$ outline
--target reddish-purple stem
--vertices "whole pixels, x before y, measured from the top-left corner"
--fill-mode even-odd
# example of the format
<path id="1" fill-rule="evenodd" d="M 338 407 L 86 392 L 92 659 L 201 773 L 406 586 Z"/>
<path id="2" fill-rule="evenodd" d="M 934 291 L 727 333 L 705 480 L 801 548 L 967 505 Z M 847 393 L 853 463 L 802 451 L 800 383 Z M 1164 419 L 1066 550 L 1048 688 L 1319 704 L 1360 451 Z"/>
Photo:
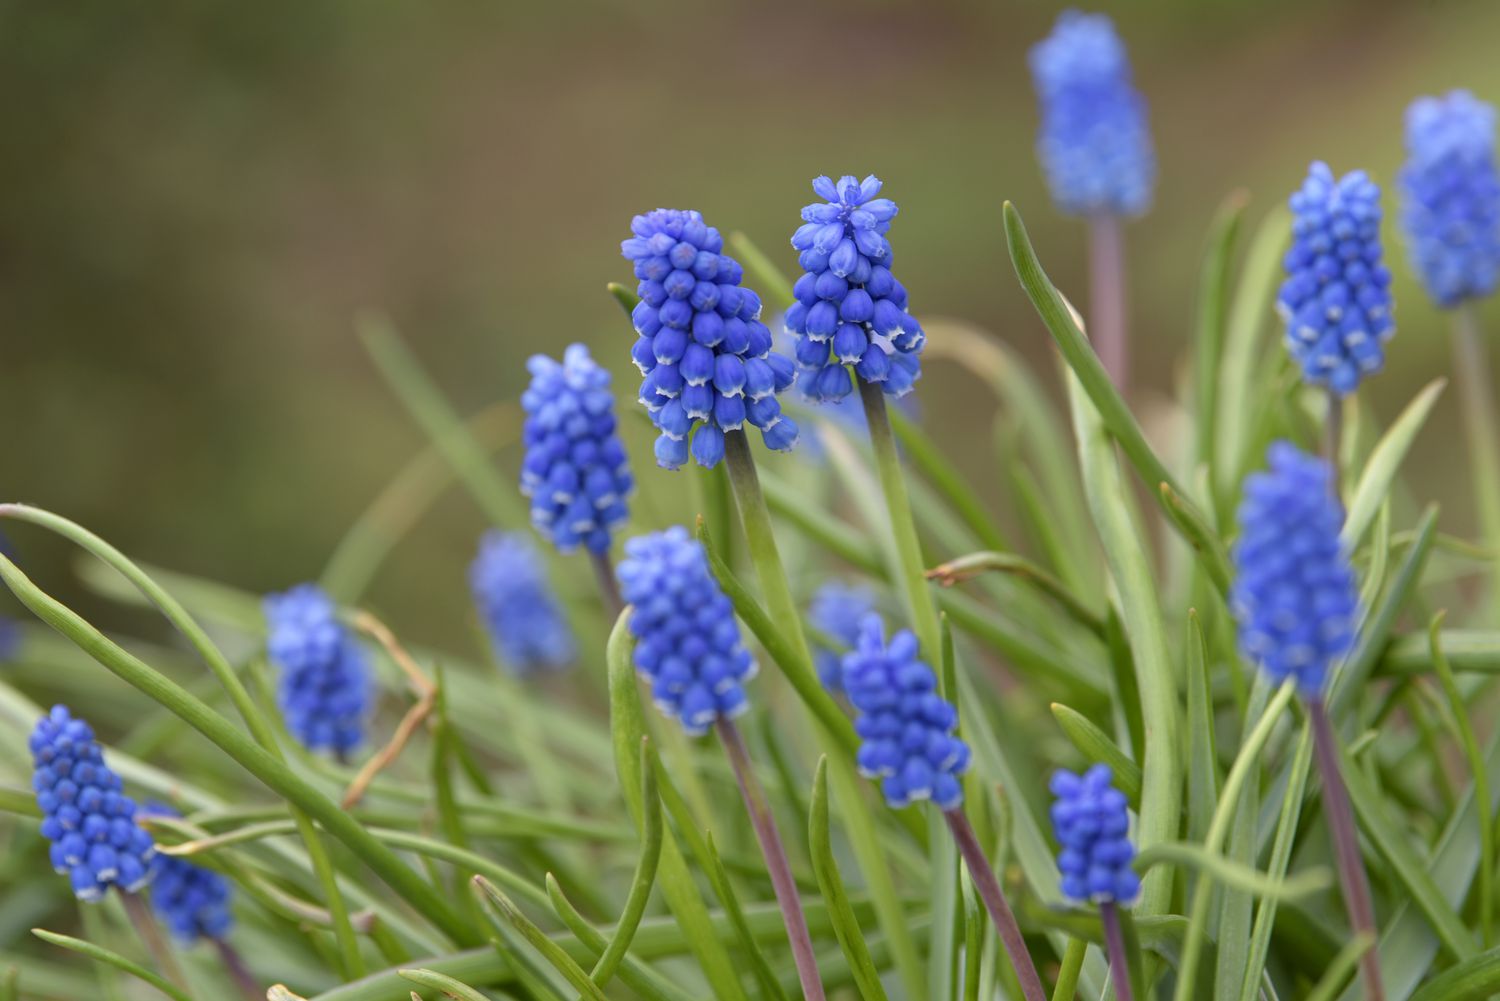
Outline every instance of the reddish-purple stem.
<path id="1" fill-rule="evenodd" d="M 1108 901 L 1100 903 L 1100 914 L 1103 927 L 1110 970 L 1111 981 L 1115 991 L 1116 1001 L 1133 1001 L 1133 991 L 1123 933 L 1116 903 L 1112 901 Z"/>
<path id="2" fill-rule="evenodd" d="M 1112 382 L 1122 395 L 1126 392 L 1129 376 L 1129 356 L 1127 336 L 1122 223 L 1118 216 L 1106 214 L 1092 217 L 1089 227 L 1089 248 L 1090 290 L 1088 336 Z"/>
<path id="3" fill-rule="evenodd" d="M 1027 1001 L 1047 1001 L 1047 995 L 1016 919 L 1005 898 L 1002 888 L 970 823 L 961 808 L 943 812 L 976 888 L 994 923 Z"/>

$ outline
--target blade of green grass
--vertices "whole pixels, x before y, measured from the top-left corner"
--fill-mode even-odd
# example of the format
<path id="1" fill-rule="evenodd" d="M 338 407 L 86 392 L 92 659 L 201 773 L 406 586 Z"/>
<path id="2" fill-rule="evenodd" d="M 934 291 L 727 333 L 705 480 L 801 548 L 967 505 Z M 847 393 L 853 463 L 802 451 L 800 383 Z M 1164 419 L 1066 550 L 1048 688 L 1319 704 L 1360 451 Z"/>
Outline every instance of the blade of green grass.
<path id="1" fill-rule="evenodd" d="M 1411 1001 L 1485 1001 L 1500 991 L 1500 949 L 1492 949 L 1472 959 L 1449 968 L 1436 976 L 1411 995 Z"/>
<path id="2" fill-rule="evenodd" d="M 153 987 L 175 1001 L 194 1001 L 191 997 L 158 974 L 119 954 L 89 942 L 41 929 L 32 929 L 32 934 L 45 942 L 81 954 L 99 963 L 120 970 Z"/>
<path id="3" fill-rule="evenodd" d="M 1141 792 L 1142 769 L 1132 760 L 1098 726 L 1072 708 L 1059 703 L 1051 703 L 1051 712 L 1066 736 L 1087 760 L 1108 765 L 1114 774 L 1114 784 L 1125 795 L 1131 806 L 1138 809 Z"/>
<path id="4" fill-rule="evenodd" d="M 489 1001 L 486 997 L 475 989 L 452 977 L 426 969 L 414 968 L 397 971 L 402 978 L 423 987 L 441 991 L 445 997 L 457 1001 Z"/>
<path id="5" fill-rule="evenodd" d="M 1220 204 L 1210 228 L 1198 286 L 1198 304 L 1194 334 L 1195 358 L 1195 465 L 1211 462 L 1217 421 L 1216 392 L 1228 318 L 1228 294 L 1234 250 L 1249 197 L 1247 191 L 1235 190 Z"/>
<path id="6" fill-rule="evenodd" d="M 1378 443 L 1367 460 L 1354 491 L 1341 535 L 1344 544 L 1351 552 L 1356 548 L 1373 521 L 1380 504 L 1387 498 L 1399 467 L 1426 421 L 1447 383 L 1447 379 L 1439 378 L 1427 384 L 1405 408 Z"/>
<path id="7" fill-rule="evenodd" d="M 481 876 L 475 876 L 472 883 L 483 896 L 489 906 L 493 907 L 547 963 L 553 967 L 587 1001 L 606 1001 L 606 997 L 600 988 L 573 958 L 528 918 L 504 892 Z"/>
<path id="8" fill-rule="evenodd" d="M 1159 864 L 1186 866 L 1226 887 L 1230 887 L 1257 898 L 1285 901 L 1298 899 L 1316 894 L 1330 887 L 1333 882 L 1332 871 L 1322 867 L 1313 868 L 1286 879 L 1270 875 L 1189 842 L 1169 842 L 1159 844 L 1139 854 L 1134 864 L 1136 871 L 1144 872 Z M 1244 964 L 1237 966 L 1238 972 L 1243 973 Z M 1225 943 L 1221 940 L 1219 944 L 1222 950 Z"/>

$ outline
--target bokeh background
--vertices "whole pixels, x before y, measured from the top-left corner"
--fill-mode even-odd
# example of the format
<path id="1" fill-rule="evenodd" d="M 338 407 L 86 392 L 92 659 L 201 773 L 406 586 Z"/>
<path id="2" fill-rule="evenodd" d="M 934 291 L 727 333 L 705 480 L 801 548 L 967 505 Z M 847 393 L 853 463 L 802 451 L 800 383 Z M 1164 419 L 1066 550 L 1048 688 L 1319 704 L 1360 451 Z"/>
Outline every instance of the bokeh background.
<path id="1" fill-rule="evenodd" d="M 631 394 L 630 331 L 603 284 L 630 277 L 616 251 L 632 214 L 661 205 L 699 208 L 723 230 L 743 229 L 786 268 L 795 266 L 787 241 L 814 174 L 878 172 L 903 210 L 893 235 L 915 314 L 965 317 L 1042 361 L 1049 342 L 1015 282 L 999 223 L 1002 198 L 1017 202 L 1056 281 L 1082 299 L 1082 230 L 1050 207 L 1032 153 L 1036 116 L 1024 54 L 1063 6 L 1039 2 L 722 2 L 429 3 L 344 0 L 247 4 L 204 0 L 0 2 L 0 362 L 1 492 L 82 520 L 136 558 L 265 591 L 316 575 L 345 527 L 423 441 L 364 354 L 351 321 L 361 308 L 384 310 L 465 413 L 519 394 L 527 354 L 586 340 Z M 1216 204 L 1237 186 L 1252 192 L 1252 221 L 1286 197 L 1314 157 L 1390 182 L 1401 158 L 1401 112 L 1413 96 L 1465 85 L 1491 101 L 1500 98 L 1500 4 L 1489 2 L 1139 0 L 1096 4 L 1116 17 L 1148 99 L 1161 164 L 1156 209 L 1128 230 L 1140 406 L 1149 412 L 1168 393 L 1185 353 L 1204 233 Z M 420 639 L 452 626 L 466 601 L 462 572 L 483 519 L 457 495 L 402 545 L 374 593 Z M 1384 419 L 1449 361 L 1444 321 L 1415 289 L 1390 226 L 1400 325 L 1387 372 L 1368 386 Z M 932 364 L 921 386 L 923 418 L 981 485 L 999 490 L 988 439 L 990 397 L 956 367 Z M 1409 467 L 1445 501 L 1444 528 L 1463 533 L 1471 522 L 1453 399 L 1444 400 Z M 21 559 L 45 585 L 105 623 L 123 614 L 74 583 L 69 550 L 38 532 L 16 532 Z"/>

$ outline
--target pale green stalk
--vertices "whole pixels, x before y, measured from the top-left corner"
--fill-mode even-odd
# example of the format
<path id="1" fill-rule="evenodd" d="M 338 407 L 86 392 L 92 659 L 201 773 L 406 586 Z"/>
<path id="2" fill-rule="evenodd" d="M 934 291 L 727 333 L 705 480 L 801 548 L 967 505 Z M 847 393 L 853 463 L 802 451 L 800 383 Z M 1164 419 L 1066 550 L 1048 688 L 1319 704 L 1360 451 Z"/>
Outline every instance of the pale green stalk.
<path id="1" fill-rule="evenodd" d="M 1500 549 L 1500 413 L 1496 412 L 1488 354 L 1483 342 L 1475 307 L 1468 302 L 1453 311 L 1453 342 L 1455 377 L 1460 386 L 1465 432 L 1469 455 L 1470 478 L 1473 483 L 1483 545 L 1492 552 Z M 1492 615 L 1500 609 L 1500 558 L 1493 558 L 1488 605 Z"/>

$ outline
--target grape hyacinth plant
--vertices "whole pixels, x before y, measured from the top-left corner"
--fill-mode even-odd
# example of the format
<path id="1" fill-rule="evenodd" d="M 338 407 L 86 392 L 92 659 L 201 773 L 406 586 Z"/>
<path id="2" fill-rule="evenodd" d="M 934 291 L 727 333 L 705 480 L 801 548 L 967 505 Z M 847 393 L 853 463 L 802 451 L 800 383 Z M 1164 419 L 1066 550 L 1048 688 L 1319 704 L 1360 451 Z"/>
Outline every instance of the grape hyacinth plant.
<path id="1" fill-rule="evenodd" d="M 1319 769 L 1323 780 L 1325 813 L 1333 837 L 1350 925 L 1357 933 L 1375 935 L 1376 929 L 1368 879 L 1360 857 L 1354 815 L 1340 768 L 1335 734 L 1325 703 L 1328 675 L 1353 646 L 1358 598 L 1356 581 L 1341 534 L 1345 515 L 1335 494 L 1333 469 L 1327 461 L 1304 453 L 1287 442 L 1275 442 L 1268 452 L 1269 470 L 1248 476 L 1237 518 L 1240 536 L 1234 550 L 1236 576 L 1229 601 L 1239 625 L 1239 644 L 1246 659 L 1260 666 L 1275 683 L 1292 682 L 1308 707 Z M 1377 953 L 1368 949 L 1360 959 L 1368 997 L 1377 1001 L 1385 996 Z"/>
<path id="2" fill-rule="evenodd" d="M 909 393 L 920 376 L 920 356 L 926 335 L 907 309 L 907 290 L 891 274 L 892 253 L 887 234 L 898 207 L 888 198 L 877 198 L 883 183 L 871 174 L 861 181 L 847 174 L 836 182 L 826 175 L 813 180 L 813 191 L 823 199 L 802 209 L 803 222 L 790 239 L 804 273 L 792 287 L 796 301 L 785 311 L 785 328 L 795 336 L 795 358 L 804 395 L 817 402 L 838 402 L 854 389 L 849 366 L 861 382 L 876 384 L 888 395 L 899 397 Z"/>
<path id="3" fill-rule="evenodd" d="M 695 211 L 659 209 L 632 219 L 632 237 L 621 243 L 622 255 L 632 263 L 639 282 L 632 322 L 639 337 L 630 355 L 644 377 L 639 396 L 659 432 L 654 453 L 660 466 L 674 470 L 687 462 L 690 450 L 694 461 L 709 469 L 725 457 L 726 436 L 742 429 L 746 423 L 759 429 L 767 448 L 783 452 L 796 446 L 797 424 L 782 414 L 777 395 L 793 383 L 796 370 L 789 360 L 773 351 L 772 334 L 760 319 L 762 301 L 754 291 L 742 286 L 743 267 L 723 251 L 723 237 Z"/>
<path id="4" fill-rule="evenodd" d="M 1063 212 L 1089 220 L 1090 306 L 1089 335 L 1114 383 L 1123 390 L 1128 381 L 1129 355 L 1127 336 L 1122 219 L 1142 215 L 1151 204 L 1156 168 L 1145 99 L 1136 88 L 1127 52 L 1108 16 L 1069 10 L 1060 15 L 1050 36 L 1030 49 L 1029 65 L 1042 112 L 1037 151 L 1054 201 Z"/>
<path id="5" fill-rule="evenodd" d="M 366 655 L 337 614 L 333 600 L 314 584 L 301 584 L 283 593 L 268 595 L 263 603 L 267 627 L 267 654 L 280 673 L 277 688 L 278 704 L 290 734 L 309 751 L 326 751 L 343 758 L 364 741 L 372 701 L 373 680 Z"/>
<path id="6" fill-rule="evenodd" d="M 472 596 L 500 664 L 520 676 L 567 667 L 576 659 L 576 644 L 568 623 L 548 583 L 545 568 L 536 546 L 526 534 L 490 531 L 481 539 L 479 550 L 468 571 Z"/>
<path id="7" fill-rule="evenodd" d="M 919 657 L 917 637 L 909 630 L 899 630 L 886 642 L 882 619 L 872 612 L 861 620 L 855 648 L 843 657 L 843 687 L 857 714 L 856 729 L 861 741 L 856 761 L 862 776 L 881 779 L 881 792 L 891 809 L 901 809 L 915 802 L 930 800 L 942 813 L 986 907 L 999 933 L 1027 1001 L 1045 1001 L 1046 993 L 1019 926 L 963 808 L 963 790 L 958 778 L 970 767 L 970 748 L 954 734 L 958 720 L 956 708 L 939 694 L 936 675 Z"/>
<path id="8" fill-rule="evenodd" d="M 317 449 L 323 481 L 258 477 L 241 447 L 211 499 L 278 506 L 225 517 L 255 543 L 262 580 L 314 580 L 271 595 L 212 566 L 222 549 L 200 546 L 192 573 L 140 562 L 74 520 L 32 505 L 0 501 L 0 576 L 12 607 L 0 623 L 0 739 L 31 752 L 0 757 L 0 998 L 147 997 L 292 1001 L 410 1001 L 411 997 L 895 1001 L 1020 999 L 1442 1001 L 1500 996 L 1493 684 L 1500 659 L 1500 432 L 1480 318 L 1500 281 L 1500 188 L 1492 106 L 1465 90 L 1415 100 L 1402 123 L 1361 94 L 1306 88 L 1273 162 L 1309 163 L 1301 135 L 1406 162 L 1393 182 L 1405 255 L 1386 266 L 1375 176 L 1315 164 L 1290 201 L 1233 191 L 1193 257 L 1179 207 L 1214 164 L 1184 159 L 1181 74 L 1220 70 L 1126 8 L 1017 16 L 1040 39 L 994 78 L 1039 98 L 1038 186 L 1089 245 L 1044 263 L 1005 185 L 1014 162 L 965 167 L 912 131 L 911 109 L 870 90 L 874 116 L 750 116 L 729 72 L 696 119 L 687 53 L 731 65 L 737 38 L 694 39 L 692 17 L 630 36 L 632 80 L 601 59 L 602 85 L 563 91 L 570 134 L 604 95 L 677 117 L 608 119 L 567 198 L 552 177 L 494 189 L 547 215 L 501 219 L 508 254 L 485 306 L 497 311 L 473 413 L 451 402 L 418 357 L 445 337 L 409 342 L 375 312 L 355 322 L 376 370 L 424 438 L 362 505 L 353 495 L 400 435 Z M 143 488 L 104 505 L 121 524 L 185 493 L 160 439 L 148 461 L 107 447 L 59 451 L 61 479 L 30 476 L 21 443 L 77 443 L 53 407 L 20 407 L 7 480 L 23 495 L 139 469 Z M 722 233 L 696 212 L 662 209 L 636 216 L 620 249 L 638 284 L 608 290 L 630 315 L 640 386 L 610 379 L 627 358 L 620 318 L 597 293 L 642 180 L 716 206 Z M 744 125 L 785 160 L 904 149 L 866 175 L 819 176 L 795 226 L 804 168 L 745 156 Z M 1450 326 L 1468 461 L 1451 447 L 1433 338 Z M 1127 290 L 1151 321 L 1150 367 L 1128 379 Z M 826 433 L 816 459 L 760 462 L 750 429 L 774 452 L 792 449 L 809 414 Z M 890 18 L 874 13 L 823 50 L 878 55 Z M 1128 290 L 1123 233 L 1157 201 L 1167 210 L 1141 245 Z M 1403 349 L 1386 356 L 1398 278 L 1426 290 L 1402 308 Z M 360 512 L 323 549 L 317 498 Z M 394 283 L 391 312 L 450 316 Z M 191 530 L 175 541 L 130 536 L 158 560 L 202 539 Z M 895 192 L 913 241 L 894 270 Z M 277 436 L 278 452 L 326 434 L 331 423 Z M 41 535 L 22 565 L 4 537 L 13 530 Z M 998 223 L 1026 308 L 1002 282 Z M 976 120 L 1011 160 L 1027 144 Z M 504 671 L 472 655 L 470 624 Z M 313 412 L 300 402 L 278 409 L 275 427 Z M 994 312 L 966 316 L 965 286 Z M 1470 4 L 1475 39 L 1495 17 Z M 365 402 L 340 391 L 313 408 Z M 13 611 L 26 642 L 5 645 Z M 1385 126 L 1352 139 L 1346 121 Z"/>
<path id="9" fill-rule="evenodd" d="M 1132 990 L 1118 907 L 1128 907 L 1140 892 L 1141 882 L 1131 865 L 1136 851 L 1129 837 L 1129 821 L 1126 796 L 1112 785 L 1113 773 L 1107 765 L 1098 764 L 1081 775 L 1062 769 L 1053 773 L 1049 787 L 1055 798 L 1049 813 L 1060 849 L 1058 860 L 1063 895 L 1076 902 L 1098 903 L 1116 995 L 1122 1001 L 1132 1001 Z"/>

